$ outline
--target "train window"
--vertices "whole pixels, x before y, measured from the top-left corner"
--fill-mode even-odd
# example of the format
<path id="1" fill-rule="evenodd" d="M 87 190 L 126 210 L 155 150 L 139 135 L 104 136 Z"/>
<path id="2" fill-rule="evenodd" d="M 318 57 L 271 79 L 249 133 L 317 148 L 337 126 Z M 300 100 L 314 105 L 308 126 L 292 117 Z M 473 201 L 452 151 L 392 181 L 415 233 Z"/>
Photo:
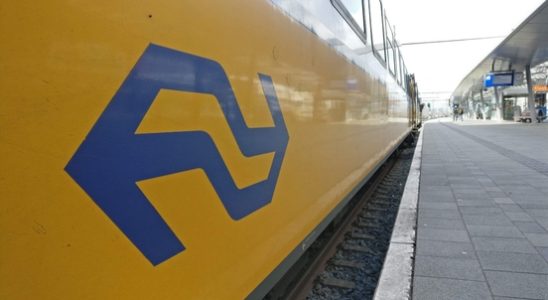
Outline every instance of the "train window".
<path id="1" fill-rule="evenodd" d="M 405 80 L 406 72 L 404 63 L 403 58 L 403 56 L 401 54 L 401 49 L 400 51 L 400 71 L 401 69 L 400 76 L 400 82 L 404 88 L 405 90 Z"/>
<path id="2" fill-rule="evenodd" d="M 394 61 L 394 54 L 392 42 L 388 39 L 387 38 L 386 43 L 387 57 L 387 63 L 389 67 L 390 72 L 393 74 L 395 74 Z"/>
<path id="3" fill-rule="evenodd" d="M 393 37 L 394 37 L 390 24 L 389 25 L 387 18 L 386 21 L 386 25 L 385 29 L 386 35 L 386 41 L 387 61 L 391 73 L 396 76 L 396 59 L 395 48 L 393 42 Z"/>
<path id="4" fill-rule="evenodd" d="M 344 6 L 348 11 L 352 17 L 353 19 L 363 32 L 364 28 L 363 11 L 363 4 L 362 0 L 340 0 Z"/>
<path id="5" fill-rule="evenodd" d="M 384 32 L 386 32 L 386 46 L 387 58 L 388 68 L 389 68 L 392 75 L 396 76 L 396 72 L 397 58 L 395 50 L 394 39 L 394 33 L 392 32 L 392 28 L 388 22 L 388 19 L 385 18 L 386 22 L 386 26 Z"/>
<path id="6" fill-rule="evenodd" d="M 402 86 L 404 90 L 407 90 L 407 70 L 402 56 L 400 57 L 401 61 L 401 70 L 402 70 L 401 74 Z"/>
<path id="7" fill-rule="evenodd" d="M 396 40 L 394 38 L 394 47 L 396 55 L 395 54 L 396 66 L 396 77 L 397 81 L 401 86 L 402 81 L 401 78 L 401 70 L 402 72 L 401 63 L 401 54 Z"/>
<path id="8" fill-rule="evenodd" d="M 365 26 L 363 0 L 331 0 L 333 5 L 350 26 L 356 33 L 365 44 L 366 41 Z"/>
<path id="9" fill-rule="evenodd" d="M 369 0 L 369 6 L 371 38 L 371 43 L 373 46 L 374 53 L 384 62 L 386 59 L 384 41 L 384 28 L 382 3 L 378 0 Z"/>

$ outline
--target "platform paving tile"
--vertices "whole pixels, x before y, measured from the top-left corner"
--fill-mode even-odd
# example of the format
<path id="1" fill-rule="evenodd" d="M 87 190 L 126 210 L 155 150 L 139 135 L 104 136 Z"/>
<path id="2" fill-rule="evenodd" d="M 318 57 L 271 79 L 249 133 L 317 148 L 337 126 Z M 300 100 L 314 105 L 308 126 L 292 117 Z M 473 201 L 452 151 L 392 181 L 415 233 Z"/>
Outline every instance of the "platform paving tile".
<path id="1" fill-rule="evenodd" d="M 503 197 L 499 198 L 494 198 L 495 203 L 500 204 L 515 204 L 513 200 L 510 198 L 506 197 Z"/>
<path id="2" fill-rule="evenodd" d="M 534 220 L 528 213 L 524 212 L 505 212 L 505 213 L 510 220 L 513 221 L 534 221 Z"/>
<path id="3" fill-rule="evenodd" d="M 466 225 L 483 225 L 504 226 L 511 226 L 513 225 L 511 221 L 504 215 L 502 214 L 498 214 L 500 215 L 463 215 L 463 219 Z"/>
<path id="4" fill-rule="evenodd" d="M 438 277 L 470 280 L 483 281 L 485 280 L 480 265 L 476 259 L 452 257 L 428 256 L 416 255 L 416 267 L 414 272 L 418 276 Z"/>
<path id="5" fill-rule="evenodd" d="M 418 204 L 435 203 L 454 203 L 455 201 L 455 199 L 451 196 L 452 197 L 442 196 L 432 196 L 428 195 L 430 196 L 420 196 L 421 200 L 422 201 Z"/>
<path id="6" fill-rule="evenodd" d="M 452 300 L 456 299 L 469 300 L 483 300 L 492 299 L 486 282 L 478 281 L 472 281 L 443 278 L 433 278 L 429 277 L 415 276 L 413 284 L 413 300 Z"/>
<path id="7" fill-rule="evenodd" d="M 546 196 L 539 192 L 540 193 L 529 194 L 525 192 L 508 192 L 508 197 L 509 197 L 517 204 L 529 204 L 546 205 Z M 546 209 L 546 207 L 543 208 Z"/>
<path id="8" fill-rule="evenodd" d="M 539 195 L 539 192 L 528 187 L 524 184 L 525 185 L 510 185 L 504 184 L 506 185 L 499 185 L 502 190 L 510 195 L 518 195 L 524 197 L 535 197 Z"/>
<path id="9" fill-rule="evenodd" d="M 464 215 L 501 215 L 503 214 L 503 210 L 498 207 L 460 207 L 460 212 Z"/>
<path id="10" fill-rule="evenodd" d="M 426 185 L 428 186 L 421 186 L 420 189 L 420 195 L 425 192 L 451 192 L 451 191 L 450 187 L 446 186 Z M 422 166 L 421 169 L 422 170 L 423 170 Z"/>
<path id="11" fill-rule="evenodd" d="M 440 218 L 457 220 L 461 219 L 460 214 L 457 210 L 447 210 L 427 209 L 420 209 L 418 213 L 419 217 L 436 218 Z"/>
<path id="12" fill-rule="evenodd" d="M 463 168 L 461 169 L 455 168 L 453 165 L 446 170 L 447 175 L 450 176 L 469 176 L 470 174 L 471 173 L 467 170 Z"/>
<path id="13" fill-rule="evenodd" d="M 502 297 L 496 296 L 492 299 L 495 300 L 530 300 L 526 298 L 522 298 L 506 297 Z"/>
<path id="14" fill-rule="evenodd" d="M 499 204 L 498 206 L 505 212 L 522 212 L 524 211 L 519 205 L 515 204 Z"/>
<path id="15" fill-rule="evenodd" d="M 442 172 L 438 170 L 436 173 L 429 174 L 427 170 L 429 169 L 426 169 L 425 172 L 421 173 L 421 180 L 429 181 L 444 180 L 448 180 L 448 178 L 444 173 L 446 172 Z"/>
<path id="16" fill-rule="evenodd" d="M 436 256 L 447 257 L 462 258 L 475 259 L 474 248 L 471 243 L 459 242 L 438 241 L 434 240 L 422 240 L 417 244 L 416 253 L 418 255 L 423 255 Z"/>
<path id="17" fill-rule="evenodd" d="M 533 217 L 544 218 L 548 218 L 548 209 L 526 209 L 529 214 Z M 548 197 L 547 195 L 546 197 Z"/>
<path id="18" fill-rule="evenodd" d="M 545 209 L 546 207 L 546 203 L 534 202 L 529 202 L 527 203 L 516 203 L 521 207 L 524 209 L 533 209 L 531 210 L 538 209 Z M 539 217 L 542 218 L 544 217 Z M 547 194 L 548 196 L 548 193 Z"/>
<path id="19" fill-rule="evenodd" d="M 493 199 L 494 197 L 491 196 L 487 193 L 477 193 L 471 194 L 473 193 L 467 194 L 459 193 L 455 193 L 455 197 L 457 200 L 468 200 L 477 201 L 488 200 L 494 202 Z"/>
<path id="20" fill-rule="evenodd" d="M 523 208 L 532 210 L 535 215 L 536 211 L 540 212 L 542 210 L 546 210 L 548 206 L 546 196 L 533 198 L 535 197 L 522 197 L 521 195 L 515 196 L 517 195 L 512 195 L 511 197 L 513 201 L 517 204 L 518 204 Z M 545 213 L 544 217 L 548 217 Z M 541 214 L 540 217 L 543 217 Z"/>
<path id="21" fill-rule="evenodd" d="M 468 231 L 472 237 L 491 237 L 514 238 L 524 238 L 524 236 L 517 227 L 513 226 L 500 226 L 478 225 L 468 225 L 467 227 Z"/>
<path id="22" fill-rule="evenodd" d="M 548 204 L 546 201 L 546 194 L 542 192 L 537 193 L 539 194 L 532 194 L 528 195 L 517 193 L 511 194 L 509 197 L 515 202 L 521 204 L 530 204 L 528 203 L 539 205 L 539 207 L 534 209 L 547 209 Z"/>
<path id="23" fill-rule="evenodd" d="M 464 230 L 453 229 L 449 229 L 429 228 L 421 227 L 417 229 L 418 233 L 418 239 L 435 240 L 442 241 L 465 242 L 470 242 L 467 232 Z"/>
<path id="24" fill-rule="evenodd" d="M 442 163 L 423 163 L 421 166 L 421 176 L 433 176 L 438 175 L 446 177 L 446 172 Z M 426 160 L 432 160 L 432 158 L 428 158 L 423 155 L 423 161 Z"/>
<path id="25" fill-rule="evenodd" d="M 521 232 L 526 233 L 548 233 L 545 229 L 535 222 L 531 222 L 515 221 L 514 224 Z"/>
<path id="26" fill-rule="evenodd" d="M 483 194 L 487 193 L 484 189 L 482 185 L 480 183 L 476 182 L 473 184 L 465 183 L 464 181 L 460 180 L 456 182 L 450 179 L 449 178 L 450 185 L 454 191 L 455 193 L 464 194 Z M 470 191 L 471 189 L 476 190 L 469 193 L 466 191 Z M 470 179 L 475 181 L 477 180 L 475 179 Z"/>
<path id="27" fill-rule="evenodd" d="M 548 262 L 548 247 L 537 247 L 538 252 L 542 255 L 547 262 Z"/>
<path id="28" fill-rule="evenodd" d="M 490 251 L 476 251 L 477 255 L 483 270 L 492 270 L 516 272 L 548 274 L 548 264 L 540 254 L 530 254 L 506 252 Z"/>
<path id="29" fill-rule="evenodd" d="M 420 194 L 421 198 L 435 197 L 436 198 L 454 198 L 452 191 L 449 187 L 442 187 L 430 186 L 429 188 L 421 189 Z"/>
<path id="30" fill-rule="evenodd" d="M 443 167 L 444 166 L 433 166 L 429 167 L 424 165 L 422 167 L 421 176 L 423 176 L 427 178 L 439 176 L 445 177 L 446 179 L 446 172 Z"/>
<path id="31" fill-rule="evenodd" d="M 540 247 L 548 247 L 548 234 L 540 233 L 525 233 L 526 238 L 535 246 Z"/>
<path id="32" fill-rule="evenodd" d="M 542 274 L 519 273 L 513 272 L 489 271 L 484 272 L 490 287 L 494 295 L 500 296 L 535 299 L 548 299 L 548 275 Z"/>
<path id="33" fill-rule="evenodd" d="M 547 185 L 545 180 L 543 179 L 526 179 L 525 182 L 531 186 L 538 188 L 545 188 Z M 536 178 L 538 177 L 533 177 Z"/>
<path id="34" fill-rule="evenodd" d="M 508 196 L 510 195 L 509 193 L 501 192 L 488 192 L 488 194 L 490 197 L 497 198 Z"/>
<path id="35" fill-rule="evenodd" d="M 457 198 L 462 198 L 479 199 L 483 199 L 492 198 L 491 192 L 486 192 L 483 190 L 467 190 L 466 188 L 462 188 L 460 189 L 454 189 L 454 193 Z"/>
<path id="36" fill-rule="evenodd" d="M 442 177 L 438 176 L 434 176 L 424 177 L 424 179 L 421 175 L 421 184 L 425 184 L 442 185 L 449 185 L 449 182 L 447 178 Z"/>
<path id="37" fill-rule="evenodd" d="M 523 253 L 537 253 L 535 249 L 529 242 L 527 239 L 509 238 L 487 237 L 473 237 L 472 242 L 474 246 L 477 251 L 481 250 L 490 251 L 510 252 Z"/>
<path id="38" fill-rule="evenodd" d="M 498 186 L 492 186 L 490 187 L 486 187 L 485 190 L 489 192 L 502 192 L 502 188 L 501 190 Z M 491 182 L 493 182 L 492 179 Z"/>
<path id="39" fill-rule="evenodd" d="M 487 190 L 489 188 L 496 187 L 496 184 L 492 181 L 485 181 L 481 182 L 482 186 Z M 481 176 L 485 176 L 483 175 L 485 174 L 481 175 Z"/>
<path id="40" fill-rule="evenodd" d="M 419 190 L 420 195 L 428 194 L 429 193 L 434 194 L 438 194 L 451 196 L 452 192 L 451 188 L 447 186 L 442 186 L 431 185 L 427 186 L 421 187 L 420 192 Z M 424 170 L 422 167 L 420 171 Z"/>
<path id="41" fill-rule="evenodd" d="M 501 186 L 501 190 L 502 189 L 512 195 L 519 199 L 525 200 L 526 199 L 541 199 L 543 198 L 543 194 L 538 190 L 533 187 L 528 185 L 524 183 L 523 185 L 519 186 L 515 186 L 507 185 Z M 530 176 L 534 176 L 536 175 L 532 175 Z"/>
<path id="42" fill-rule="evenodd" d="M 544 228 L 544 229 L 548 231 L 548 218 L 535 218 L 536 222 Z"/>
<path id="43" fill-rule="evenodd" d="M 486 192 L 485 188 L 484 188 L 475 176 L 472 176 L 471 171 L 468 170 L 467 169 L 463 175 L 465 176 L 448 176 L 447 178 L 450 182 L 454 189 L 455 188 L 459 190 L 466 190 L 467 187 L 472 191 Z"/>
<path id="44" fill-rule="evenodd" d="M 435 218 L 423 217 L 419 217 L 417 223 L 418 227 L 421 228 L 429 228 L 450 229 L 454 229 L 463 230 L 465 229 L 463 221 L 459 219 L 451 219 Z"/>
<path id="45" fill-rule="evenodd" d="M 422 202 L 420 203 L 419 204 L 419 209 L 452 209 L 457 210 L 457 204 L 454 202 Z"/>
<path id="46" fill-rule="evenodd" d="M 487 198 L 485 199 L 472 199 L 474 200 L 468 199 L 469 200 L 463 199 L 457 199 L 456 204 L 460 207 L 464 207 L 468 206 L 475 207 L 497 207 L 497 204 L 492 200 Z"/>

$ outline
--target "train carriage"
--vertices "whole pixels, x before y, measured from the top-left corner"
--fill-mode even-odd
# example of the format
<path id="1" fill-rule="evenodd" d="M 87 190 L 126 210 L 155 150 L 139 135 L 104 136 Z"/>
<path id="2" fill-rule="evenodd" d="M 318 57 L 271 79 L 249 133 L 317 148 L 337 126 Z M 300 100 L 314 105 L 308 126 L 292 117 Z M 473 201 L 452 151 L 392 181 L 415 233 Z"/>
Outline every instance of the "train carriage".
<path id="1" fill-rule="evenodd" d="M 0 48 L 1 84 L 0 135 L 2 156 L 0 188 L 3 197 L 0 214 L 0 299 L 114 298 L 147 299 L 229 299 L 262 297 L 312 243 L 319 233 L 418 123 L 416 87 L 409 77 L 380 0 L 292 1 L 288 0 L 256 1 L 77 1 L 57 0 L 44 2 L 4 1 L 0 8 L 3 42 Z"/>

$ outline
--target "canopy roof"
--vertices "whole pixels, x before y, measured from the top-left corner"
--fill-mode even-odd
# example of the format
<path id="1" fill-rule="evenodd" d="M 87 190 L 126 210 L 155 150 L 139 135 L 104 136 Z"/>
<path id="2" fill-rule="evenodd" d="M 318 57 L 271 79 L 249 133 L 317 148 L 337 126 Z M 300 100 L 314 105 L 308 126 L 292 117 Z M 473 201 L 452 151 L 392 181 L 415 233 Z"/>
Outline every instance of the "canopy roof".
<path id="1" fill-rule="evenodd" d="M 534 66 L 548 60 L 548 0 L 538 8 L 503 41 L 484 59 L 463 79 L 453 93 L 452 98 L 457 99 L 463 96 L 471 90 L 478 91 L 483 88 L 483 76 L 488 73 L 494 71 L 499 71 L 514 70 L 517 72 L 523 72 L 526 65 Z"/>

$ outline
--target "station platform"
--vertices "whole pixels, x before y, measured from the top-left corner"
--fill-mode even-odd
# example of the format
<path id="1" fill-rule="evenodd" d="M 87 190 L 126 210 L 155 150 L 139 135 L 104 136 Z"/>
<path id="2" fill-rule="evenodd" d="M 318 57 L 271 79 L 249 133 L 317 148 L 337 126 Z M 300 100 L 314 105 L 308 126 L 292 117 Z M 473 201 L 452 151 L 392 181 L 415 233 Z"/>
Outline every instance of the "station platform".
<path id="1" fill-rule="evenodd" d="M 435 120 L 425 124 L 422 134 L 422 158 L 420 172 L 415 260 L 412 282 L 412 299 L 548 299 L 548 123 L 535 124 L 503 123 L 484 121 L 465 121 Z"/>

